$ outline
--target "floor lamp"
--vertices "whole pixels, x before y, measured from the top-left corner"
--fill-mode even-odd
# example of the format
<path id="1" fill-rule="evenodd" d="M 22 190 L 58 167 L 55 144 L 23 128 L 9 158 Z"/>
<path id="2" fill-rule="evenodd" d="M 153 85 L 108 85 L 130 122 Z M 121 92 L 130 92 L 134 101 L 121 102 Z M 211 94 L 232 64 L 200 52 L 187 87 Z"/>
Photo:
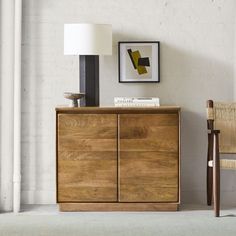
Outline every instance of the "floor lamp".
<path id="1" fill-rule="evenodd" d="M 112 55 L 112 26 L 107 24 L 64 24 L 64 55 L 75 55 L 79 56 L 80 64 L 80 78 L 79 82 L 80 88 L 80 92 L 85 94 L 85 98 L 81 98 L 80 105 L 83 106 L 99 106 L 99 55 Z"/>

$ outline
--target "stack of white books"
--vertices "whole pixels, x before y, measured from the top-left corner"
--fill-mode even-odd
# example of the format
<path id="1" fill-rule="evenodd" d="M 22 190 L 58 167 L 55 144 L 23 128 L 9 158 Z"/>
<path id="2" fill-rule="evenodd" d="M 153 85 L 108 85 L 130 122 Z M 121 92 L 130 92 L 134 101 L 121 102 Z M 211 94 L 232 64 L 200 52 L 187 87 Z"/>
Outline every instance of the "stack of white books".
<path id="1" fill-rule="evenodd" d="M 114 105 L 117 107 L 156 107 L 160 106 L 160 99 L 156 97 L 115 97 L 114 100 Z"/>

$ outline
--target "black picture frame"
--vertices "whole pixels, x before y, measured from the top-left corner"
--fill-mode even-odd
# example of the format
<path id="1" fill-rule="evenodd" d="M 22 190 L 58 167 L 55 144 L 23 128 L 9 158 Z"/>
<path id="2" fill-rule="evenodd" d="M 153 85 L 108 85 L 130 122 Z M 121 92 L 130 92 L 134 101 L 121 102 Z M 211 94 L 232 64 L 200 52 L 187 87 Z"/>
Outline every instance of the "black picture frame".
<path id="1" fill-rule="evenodd" d="M 119 41 L 118 44 L 118 71 L 119 83 L 159 83 L 160 81 L 160 42 L 158 41 Z M 156 78 L 152 78 L 152 80 L 148 79 L 132 79 L 132 80 L 125 78 L 124 77 L 122 70 L 123 69 L 122 67 L 121 58 L 124 58 L 124 55 L 121 55 L 121 53 L 124 53 L 124 49 L 120 48 L 123 46 L 121 45 L 134 46 L 142 46 L 142 44 L 144 44 L 143 46 L 147 46 L 147 44 L 150 44 L 152 47 L 153 45 L 157 46 L 157 53 L 156 72 Z"/>

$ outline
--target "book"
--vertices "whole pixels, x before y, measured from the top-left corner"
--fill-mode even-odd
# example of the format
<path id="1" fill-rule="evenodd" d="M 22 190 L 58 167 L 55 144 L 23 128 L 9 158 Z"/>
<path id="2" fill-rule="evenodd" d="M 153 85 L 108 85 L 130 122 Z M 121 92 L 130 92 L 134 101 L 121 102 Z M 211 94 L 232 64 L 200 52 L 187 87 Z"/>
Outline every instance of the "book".
<path id="1" fill-rule="evenodd" d="M 114 100 L 114 105 L 117 107 L 155 107 L 160 106 L 160 102 L 159 98 L 155 97 L 115 97 Z"/>

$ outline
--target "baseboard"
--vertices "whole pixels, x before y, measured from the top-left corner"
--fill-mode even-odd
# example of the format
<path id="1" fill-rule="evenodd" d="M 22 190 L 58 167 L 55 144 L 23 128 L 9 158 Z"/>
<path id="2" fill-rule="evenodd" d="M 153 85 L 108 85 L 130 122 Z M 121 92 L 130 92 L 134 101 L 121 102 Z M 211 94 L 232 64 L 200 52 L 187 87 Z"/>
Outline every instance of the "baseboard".
<path id="1" fill-rule="evenodd" d="M 59 207 L 60 211 L 68 212 L 77 211 L 177 211 L 178 209 L 178 204 L 176 203 L 59 203 Z"/>

